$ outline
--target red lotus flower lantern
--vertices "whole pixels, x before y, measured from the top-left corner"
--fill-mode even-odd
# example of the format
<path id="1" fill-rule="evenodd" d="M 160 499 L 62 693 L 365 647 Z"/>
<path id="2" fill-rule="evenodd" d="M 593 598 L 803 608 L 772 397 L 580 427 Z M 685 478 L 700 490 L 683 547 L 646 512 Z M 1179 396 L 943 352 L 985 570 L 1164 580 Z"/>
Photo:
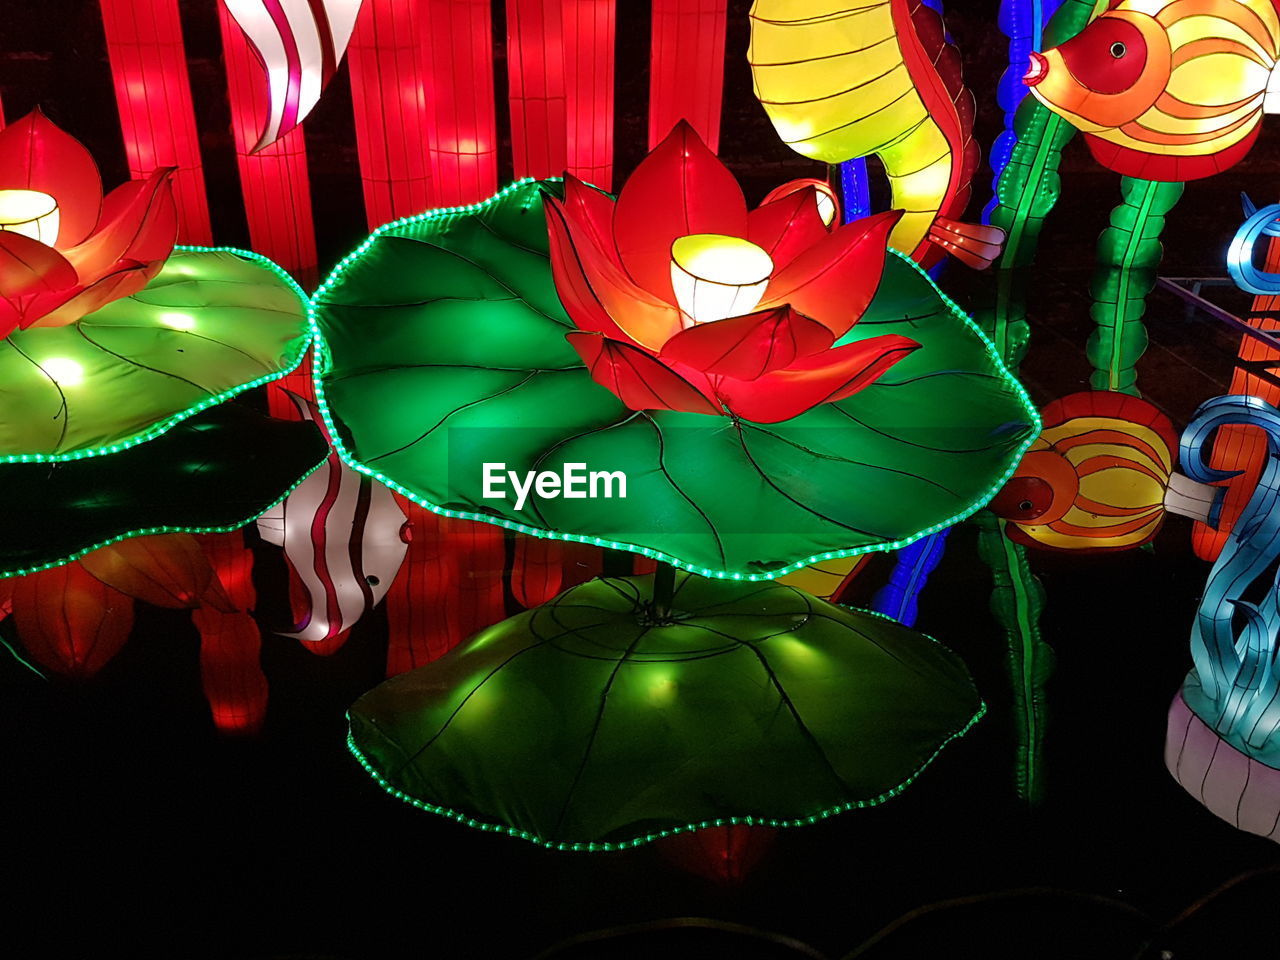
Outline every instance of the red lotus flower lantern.
<path id="1" fill-rule="evenodd" d="M 637 168 L 615 201 L 567 176 L 564 200 L 547 202 L 552 272 L 559 297 L 578 330 L 566 335 L 597 381 L 634 410 L 669 410 L 739 417 L 764 424 L 790 419 L 820 404 L 850 397 L 920 345 L 904 336 L 888 335 L 832 346 L 854 326 L 874 296 L 881 277 L 889 233 L 901 214 L 895 210 L 833 228 L 838 212 L 833 193 L 809 181 L 781 186 L 759 207 L 749 213 L 738 182 L 683 121 Z"/>
<path id="2" fill-rule="evenodd" d="M 87 149 L 36 110 L 0 132 L 0 339 L 20 328 L 67 325 L 113 300 L 139 291 L 157 273 L 174 246 L 177 230 L 177 215 L 169 181 L 173 168 L 158 168 L 148 179 L 126 182 L 104 198 L 98 170 Z"/>

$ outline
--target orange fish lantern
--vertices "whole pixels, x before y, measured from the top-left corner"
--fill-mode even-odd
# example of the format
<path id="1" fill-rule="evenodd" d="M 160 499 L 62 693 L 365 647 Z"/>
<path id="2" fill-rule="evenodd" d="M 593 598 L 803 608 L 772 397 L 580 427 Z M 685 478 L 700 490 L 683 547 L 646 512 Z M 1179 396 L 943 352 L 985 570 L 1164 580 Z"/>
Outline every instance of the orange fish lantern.
<path id="1" fill-rule="evenodd" d="M 1170 420 L 1146 400 L 1118 393 L 1088 390 L 1055 401 L 1042 410 L 1043 430 L 1011 478 L 989 506 L 998 515 L 1010 521 L 1006 529 L 1010 538 L 1027 546 L 1074 551 L 1116 551 L 1134 548 L 1152 540 L 1161 525 L 1166 511 L 1164 501 L 1175 463 L 1178 439 Z"/>
<path id="2" fill-rule="evenodd" d="M 1177 182 L 1202 178 L 1227 169 L 1245 156 L 1255 142 L 1263 113 L 1280 112 L 1280 82 L 1275 69 L 1280 56 L 1280 15 L 1273 0 L 1118 0 L 1071 40 L 1041 53 L 1033 53 L 1024 81 L 1039 101 L 1083 132 L 1094 159 L 1116 173 L 1149 180 Z"/>

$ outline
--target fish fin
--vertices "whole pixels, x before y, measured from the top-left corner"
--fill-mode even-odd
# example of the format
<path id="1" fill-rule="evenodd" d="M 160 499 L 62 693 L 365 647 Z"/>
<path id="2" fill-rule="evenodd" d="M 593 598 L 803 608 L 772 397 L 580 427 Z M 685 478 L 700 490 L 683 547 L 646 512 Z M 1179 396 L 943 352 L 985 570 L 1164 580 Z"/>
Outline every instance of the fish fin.
<path id="1" fill-rule="evenodd" d="M 1147 153 L 1112 143 L 1092 134 L 1084 134 L 1085 140 L 1095 160 L 1105 167 L 1124 176 L 1163 182 L 1183 182 L 1208 177 L 1224 171 L 1240 161 L 1250 151 L 1258 136 L 1259 128 L 1256 124 L 1254 129 L 1237 143 L 1216 153 L 1199 156 L 1177 156 L 1170 154 Z"/>
<path id="2" fill-rule="evenodd" d="M 981 270 L 989 268 L 1000 255 L 1005 238 L 1004 231 L 993 226 L 960 222 L 939 214 L 929 230 L 929 240 L 934 244 L 972 268 Z"/>
<path id="3" fill-rule="evenodd" d="M 284 505 L 283 501 L 274 506 L 259 517 L 256 522 L 259 535 L 263 541 L 270 543 L 278 547 L 284 547 Z"/>

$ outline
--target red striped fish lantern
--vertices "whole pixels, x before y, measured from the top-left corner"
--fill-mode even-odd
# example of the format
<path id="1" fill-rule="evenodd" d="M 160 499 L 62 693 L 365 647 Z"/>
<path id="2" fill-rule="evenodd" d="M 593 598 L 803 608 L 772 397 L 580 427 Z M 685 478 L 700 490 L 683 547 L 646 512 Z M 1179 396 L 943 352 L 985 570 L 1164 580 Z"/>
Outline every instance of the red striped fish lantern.
<path id="1" fill-rule="evenodd" d="M 1014 540 L 1028 546 L 1071 551 L 1114 551 L 1134 548 L 1150 541 L 1157 534 L 1165 514 L 1164 500 L 1176 460 L 1178 437 L 1169 419 L 1149 402 L 1124 394 L 1102 391 L 1083 391 L 1053 402 L 1042 410 L 1043 431 L 990 506 L 994 513 L 1008 520 L 1007 533 Z"/>
<path id="2" fill-rule="evenodd" d="M 224 0 L 227 9 L 251 45 L 264 70 L 268 89 L 269 109 L 259 137 L 251 152 L 256 153 L 283 137 L 302 122 L 318 101 L 325 87 L 335 72 L 350 39 L 363 0 Z"/>

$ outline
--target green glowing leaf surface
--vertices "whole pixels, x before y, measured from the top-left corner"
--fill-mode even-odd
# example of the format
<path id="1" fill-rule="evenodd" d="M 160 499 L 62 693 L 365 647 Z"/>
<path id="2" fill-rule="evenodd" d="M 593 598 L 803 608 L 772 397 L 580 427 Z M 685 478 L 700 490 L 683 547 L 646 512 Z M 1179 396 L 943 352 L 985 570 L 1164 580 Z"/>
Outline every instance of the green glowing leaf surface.
<path id="1" fill-rule="evenodd" d="M 777 583 L 741 583 L 680 574 L 677 578 L 670 622 L 655 623 L 648 611 L 651 577 L 605 578 L 582 584 L 539 607 L 485 630 L 438 661 L 385 682 L 360 699 L 351 710 L 351 748 L 385 788 L 420 808 L 551 845 L 630 845 L 669 831 L 731 821 L 794 825 L 885 801 L 905 788 L 948 741 L 962 734 L 981 714 L 982 704 L 962 663 L 941 645 L 889 619 L 838 607 Z"/>
<path id="2" fill-rule="evenodd" d="M 97 452 L 111 452 L 159 434 L 179 420 L 256 383 L 277 378 L 298 364 L 310 341 L 303 294 L 277 266 L 255 255 L 196 248 L 176 251 L 149 285 L 136 295 L 116 300 L 72 325 L 18 331 L 0 342 L 0 458 L 70 459 Z"/>
<path id="3" fill-rule="evenodd" d="M 328 454 L 324 437 L 313 423 L 269 419 L 236 404 L 224 404 L 184 420 L 160 437 L 110 456 L 55 463 L 10 463 L 0 465 L 0 489 L 3 493 L 4 531 L 0 539 L 0 576 L 59 564 L 106 543 L 138 534 L 235 528 L 255 518 L 283 496 Z"/>
<path id="4" fill-rule="evenodd" d="M 558 301 L 548 266 L 542 195 L 554 185 L 525 183 L 472 210 L 432 215 L 383 228 L 334 272 L 312 301 L 328 356 L 319 388 L 347 460 L 429 506 L 543 535 L 593 539 L 665 558 L 706 575 L 774 576 L 818 558 L 892 548 L 974 511 L 1000 486 L 1036 432 L 1036 415 L 1025 395 L 971 324 L 911 262 L 891 255 L 875 302 L 842 343 L 896 332 L 924 345 L 872 385 L 848 400 L 823 405 L 784 423 L 766 425 L 702 414 L 632 412 L 592 379 L 563 335 L 573 328 Z M 509 480 L 501 498 L 485 497 L 483 464 L 501 463 L 522 477 L 530 470 L 564 474 L 566 464 L 584 464 L 587 471 L 626 473 L 627 497 L 531 498 L 519 509 Z"/>

